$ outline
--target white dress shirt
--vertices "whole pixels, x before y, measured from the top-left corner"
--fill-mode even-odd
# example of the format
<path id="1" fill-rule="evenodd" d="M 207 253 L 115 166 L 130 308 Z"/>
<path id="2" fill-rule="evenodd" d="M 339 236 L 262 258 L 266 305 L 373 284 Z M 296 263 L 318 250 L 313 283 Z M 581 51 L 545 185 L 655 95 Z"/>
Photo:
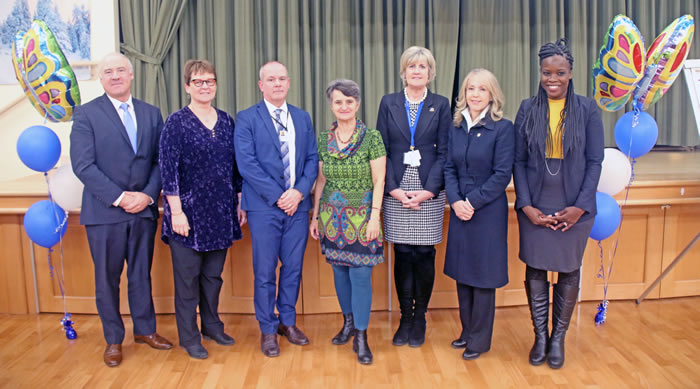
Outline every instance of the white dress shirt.
<path id="1" fill-rule="evenodd" d="M 128 106 L 128 111 L 131 116 L 138 133 L 138 124 L 135 113 L 133 103 L 132 97 L 130 94 L 127 101 L 123 102 L 113 98 L 108 95 L 107 96 L 114 107 L 117 113 L 123 124 L 124 124 L 124 111 L 119 107 L 125 102 Z M 122 193 L 112 204 L 113 206 L 118 207 L 126 192 L 122 192 Z M 154 204 L 154 200 L 149 196 L 150 200 L 150 205 Z"/>
<path id="2" fill-rule="evenodd" d="M 461 112 L 467 123 L 468 127 L 467 131 L 470 132 L 471 128 L 478 123 L 485 117 L 488 112 L 490 108 L 490 105 L 487 105 L 482 111 L 475 121 L 472 121 L 470 112 L 468 107 L 466 108 Z"/>
<path id="3" fill-rule="evenodd" d="M 296 175 L 295 172 L 295 157 L 296 153 L 295 142 L 295 129 L 293 121 L 288 109 L 288 107 L 285 100 L 282 106 L 276 107 L 265 99 L 263 99 L 270 115 L 270 119 L 276 131 L 278 126 L 273 118 L 276 118 L 275 110 L 282 109 L 280 116 L 280 121 L 287 131 L 287 141 L 289 149 L 290 182 L 290 189 L 294 187 Z"/>

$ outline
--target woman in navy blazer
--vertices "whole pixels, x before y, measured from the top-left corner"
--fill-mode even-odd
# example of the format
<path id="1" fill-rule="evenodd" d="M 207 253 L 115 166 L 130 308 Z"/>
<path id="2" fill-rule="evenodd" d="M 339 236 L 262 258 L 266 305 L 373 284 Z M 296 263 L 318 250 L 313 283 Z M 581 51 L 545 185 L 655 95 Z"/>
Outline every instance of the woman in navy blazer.
<path id="1" fill-rule="evenodd" d="M 512 121 L 503 118 L 504 96 L 494 75 L 486 69 L 474 69 L 466 77 L 460 90 L 452 127 L 449 133 L 448 155 L 445 167 L 445 185 L 451 209 L 444 273 L 457 281 L 458 294 L 462 331 L 460 337 L 452 342 L 453 348 L 465 348 L 463 358 L 468 360 L 475 359 L 490 349 L 495 311 L 495 289 L 508 283 L 507 251 L 508 202 L 505 191 L 511 179 L 514 151 L 514 133 Z"/>
<path id="2" fill-rule="evenodd" d="M 400 59 L 400 72 L 405 88 L 399 92 L 386 95 L 382 98 L 378 112 L 377 127 L 382 136 L 387 153 L 385 195 L 383 203 L 385 240 L 392 242 L 395 254 L 394 270 L 395 282 L 401 313 L 400 324 L 391 342 L 398 347 L 408 343 L 410 347 L 420 347 L 425 341 L 426 324 L 425 315 L 432 292 L 435 274 L 435 245 L 442 241 L 443 221 L 445 210 L 444 175 L 443 171 L 447 150 L 447 133 L 450 126 L 450 105 L 448 99 L 429 91 L 428 86 L 435 77 L 435 61 L 430 51 L 424 47 L 413 46 L 405 50 Z"/>
<path id="3" fill-rule="evenodd" d="M 573 59 L 565 38 L 555 42 L 543 45 L 539 50 L 541 80 L 537 95 L 522 102 L 515 121 L 516 147 L 514 170 L 514 181 L 516 193 L 516 208 L 520 234 L 520 259 L 527 264 L 525 285 L 535 334 L 535 340 L 528 359 L 532 365 L 540 365 L 546 360 L 551 369 L 563 367 L 565 337 L 579 292 L 580 266 L 596 212 L 595 195 L 603 161 L 604 133 L 600 114 L 594 100 L 574 94 L 572 79 Z M 549 284 L 546 271 L 558 271 L 558 276 L 553 295 L 552 331 L 549 335 Z"/>

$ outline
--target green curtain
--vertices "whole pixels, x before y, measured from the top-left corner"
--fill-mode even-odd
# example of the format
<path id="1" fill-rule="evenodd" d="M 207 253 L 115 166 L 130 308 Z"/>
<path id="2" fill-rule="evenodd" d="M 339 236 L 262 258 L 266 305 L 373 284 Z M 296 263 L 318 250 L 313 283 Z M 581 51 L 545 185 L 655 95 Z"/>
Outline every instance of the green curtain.
<path id="1" fill-rule="evenodd" d="M 134 94 L 155 105 L 160 107 L 164 117 L 170 112 L 166 99 L 168 91 L 162 66 L 162 62 L 169 52 L 174 41 L 188 0 L 167 0 L 155 1 L 148 2 L 134 1 L 120 1 L 120 14 L 121 20 L 128 20 L 128 23 L 121 23 L 121 51 L 131 59 L 134 67 L 135 78 L 132 86 Z"/>
<path id="2" fill-rule="evenodd" d="M 257 85 L 259 66 L 275 58 L 287 66 L 291 79 L 288 101 L 310 112 L 317 131 L 328 127 L 333 120 L 325 96 L 325 86 L 334 78 L 349 78 L 358 82 L 364 91 L 360 115 L 370 127 L 375 125 L 379 101 L 384 94 L 400 90 L 399 59 L 404 49 L 412 45 L 422 45 L 432 50 L 437 62 L 437 77 L 430 88 L 455 102 L 461 82 L 470 70 L 477 67 L 487 68 L 497 76 L 506 97 L 506 117 L 514 118 L 521 100 L 535 94 L 539 81 L 537 52 L 540 46 L 563 36 L 568 37 L 574 56 L 574 87 L 578 94 L 592 96 L 591 72 L 609 25 L 615 15 L 625 13 L 635 22 L 648 44 L 674 19 L 684 14 L 700 15 L 700 0 L 461 0 L 234 0 L 150 1 L 120 0 L 120 9 L 123 50 L 139 62 L 140 58 L 127 48 L 132 48 L 153 59 L 136 68 L 134 94 L 161 107 L 164 112 L 172 112 L 187 104 L 182 77 L 182 65 L 189 58 L 205 58 L 216 64 L 219 83 L 215 105 L 233 115 L 260 100 L 262 96 Z M 680 76 L 664 97 L 648 110 L 659 125 L 659 145 L 694 146 L 700 144 L 684 76 Z M 622 112 L 603 112 L 607 146 L 614 146 L 614 125 Z M 700 42 L 695 42 L 687 58 L 700 58 Z M 164 78 L 158 78 L 157 70 L 162 69 Z"/>

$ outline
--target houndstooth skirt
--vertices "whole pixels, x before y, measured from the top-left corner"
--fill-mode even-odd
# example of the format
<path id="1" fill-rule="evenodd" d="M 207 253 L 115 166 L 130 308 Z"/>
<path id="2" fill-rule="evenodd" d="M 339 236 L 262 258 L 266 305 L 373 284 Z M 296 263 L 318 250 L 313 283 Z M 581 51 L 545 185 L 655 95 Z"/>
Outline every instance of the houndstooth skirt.
<path id="1" fill-rule="evenodd" d="M 383 205 L 384 219 L 384 239 L 392 243 L 416 245 L 432 245 L 439 244 L 443 237 L 443 221 L 445 212 L 446 194 L 442 190 L 437 197 L 423 202 L 419 211 L 402 207 L 401 202 L 388 195 L 384 197 Z M 417 167 L 408 166 L 405 171 L 400 184 L 400 188 L 405 191 L 423 190 Z"/>

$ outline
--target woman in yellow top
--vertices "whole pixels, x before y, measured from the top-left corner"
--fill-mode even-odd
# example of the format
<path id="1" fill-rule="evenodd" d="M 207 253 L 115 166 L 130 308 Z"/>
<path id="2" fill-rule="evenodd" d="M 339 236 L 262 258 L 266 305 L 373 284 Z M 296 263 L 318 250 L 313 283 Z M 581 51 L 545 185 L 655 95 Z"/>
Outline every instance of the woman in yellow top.
<path id="1" fill-rule="evenodd" d="M 560 368 L 564 362 L 564 340 L 578 295 L 582 258 L 596 212 L 595 196 L 603 159 L 604 137 L 603 126 L 597 106 L 592 99 L 575 94 L 572 81 L 573 57 L 565 39 L 560 39 L 553 43 L 544 44 L 539 51 L 541 81 L 537 95 L 522 102 L 515 121 L 516 139 L 515 144 L 514 181 L 516 193 L 516 207 L 520 236 L 520 257 L 527 265 L 525 285 L 536 339 L 528 357 L 532 365 L 540 365 L 546 360 L 551 368 Z M 549 312 L 549 284 L 546 271 L 558 271 L 558 280 L 554 287 L 551 337 L 548 330 Z"/>

